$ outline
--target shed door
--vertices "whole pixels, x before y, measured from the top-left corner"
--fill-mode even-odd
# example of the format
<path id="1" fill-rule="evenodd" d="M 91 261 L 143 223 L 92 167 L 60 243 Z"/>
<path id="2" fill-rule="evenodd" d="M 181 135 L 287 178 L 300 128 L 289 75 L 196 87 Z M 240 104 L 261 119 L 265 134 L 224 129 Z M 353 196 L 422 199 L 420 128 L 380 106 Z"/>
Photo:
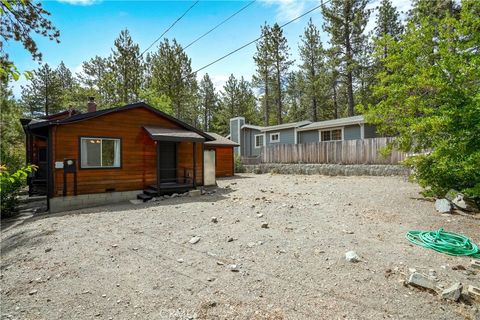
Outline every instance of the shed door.
<path id="1" fill-rule="evenodd" d="M 215 185 L 216 184 L 215 173 L 215 150 L 205 150 L 204 153 L 204 185 L 207 186 Z"/>
<path id="2" fill-rule="evenodd" d="M 159 141 L 159 161 L 160 175 L 161 183 L 168 182 L 176 182 L 177 174 L 176 151 L 176 142 L 169 142 Z"/>

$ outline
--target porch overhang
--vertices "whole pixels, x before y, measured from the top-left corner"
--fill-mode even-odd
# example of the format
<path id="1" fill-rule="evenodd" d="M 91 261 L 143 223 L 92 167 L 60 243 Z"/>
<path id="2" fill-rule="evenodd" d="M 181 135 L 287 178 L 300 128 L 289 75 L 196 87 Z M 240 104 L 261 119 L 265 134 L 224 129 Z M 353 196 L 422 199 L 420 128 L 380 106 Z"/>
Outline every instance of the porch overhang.
<path id="1" fill-rule="evenodd" d="M 196 142 L 204 142 L 205 138 L 196 132 L 190 131 L 183 129 L 177 128 L 173 129 L 161 127 L 153 126 L 144 126 L 144 128 L 152 139 L 156 141 L 166 141 L 179 142 L 183 141 Z"/>

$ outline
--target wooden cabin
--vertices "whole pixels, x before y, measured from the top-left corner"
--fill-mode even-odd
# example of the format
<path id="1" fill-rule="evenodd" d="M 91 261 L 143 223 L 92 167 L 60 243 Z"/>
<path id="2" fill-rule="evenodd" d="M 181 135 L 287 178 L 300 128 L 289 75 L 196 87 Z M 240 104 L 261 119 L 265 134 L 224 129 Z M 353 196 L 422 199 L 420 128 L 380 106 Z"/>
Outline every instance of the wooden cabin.
<path id="1" fill-rule="evenodd" d="M 204 150 L 208 142 L 214 142 L 215 138 L 142 102 L 114 108 L 96 111 L 91 100 L 88 113 L 64 113 L 37 120 L 21 120 L 26 134 L 26 146 L 27 162 L 38 165 L 39 169 L 28 181 L 31 191 L 41 190 L 42 183 L 49 202 L 49 210 L 53 212 L 84 207 L 91 205 L 130 199 L 135 196 L 145 201 L 157 195 L 188 191 L 204 184 Z M 223 163 L 223 155 L 218 163 Z M 228 174 L 234 173 L 229 169 Z"/>

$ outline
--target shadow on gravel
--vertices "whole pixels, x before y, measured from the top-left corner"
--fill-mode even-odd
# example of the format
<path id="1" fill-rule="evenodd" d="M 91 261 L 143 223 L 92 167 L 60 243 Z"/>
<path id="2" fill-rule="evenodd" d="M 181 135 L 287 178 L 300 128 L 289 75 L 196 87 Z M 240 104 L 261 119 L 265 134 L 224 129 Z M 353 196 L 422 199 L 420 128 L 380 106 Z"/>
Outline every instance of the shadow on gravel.
<path id="1" fill-rule="evenodd" d="M 6 253 L 19 247 L 28 246 L 32 246 L 38 247 L 42 243 L 44 238 L 53 234 L 57 231 L 55 230 L 25 230 L 11 235 L 3 239 L 1 243 L 1 249 L 2 255 L 6 254 Z"/>

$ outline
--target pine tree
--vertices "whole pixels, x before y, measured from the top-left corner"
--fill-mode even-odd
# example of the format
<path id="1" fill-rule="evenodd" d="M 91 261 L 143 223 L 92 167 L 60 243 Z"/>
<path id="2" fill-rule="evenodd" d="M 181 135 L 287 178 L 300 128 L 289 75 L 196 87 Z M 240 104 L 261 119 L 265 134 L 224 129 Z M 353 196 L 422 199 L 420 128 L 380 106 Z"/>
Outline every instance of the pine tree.
<path id="1" fill-rule="evenodd" d="M 198 114 L 196 107 L 197 84 L 195 76 L 192 72 L 191 64 L 191 60 L 175 39 L 170 43 L 169 39 L 164 39 L 160 44 L 157 51 L 151 56 L 151 83 L 149 88 L 159 96 L 164 95 L 170 100 L 172 111 L 175 117 L 190 123 L 196 123 Z"/>
<path id="2" fill-rule="evenodd" d="M 270 52 L 270 37 L 271 31 L 268 25 L 261 26 L 261 38 L 256 45 L 256 52 L 254 56 L 254 60 L 257 67 L 256 73 L 253 77 L 254 84 L 260 91 L 262 95 L 261 99 L 264 124 L 266 126 L 270 125 L 270 103 L 271 97 L 270 88 L 272 80 L 272 73 L 271 66 L 272 64 Z"/>
<path id="3" fill-rule="evenodd" d="M 319 105 L 321 101 L 325 101 L 329 90 L 327 82 L 327 77 L 325 65 L 325 52 L 322 45 L 320 37 L 320 32 L 310 19 L 309 23 L 305 29 L 304 34 L 301 38 L 301 43 L 299 48 L 300 58 L 301 60 L 300 69 L 305 80 L 305 91 L 311 102 L 310 111 L 310 119 L 315 122 L 319 120 Z M 326 107 L 324 102 L 321 108 L 325 109 Z"/>
<path id="4" fill-rule="evenodd" d="M 211 123 L 213 115 L 216 111 L 217 103 L 217 97 L 213 83 L 208 74 L 206 73 L 200 83 L 199 89 L 200 103 L 201 108 L 203 117 L 202 122 L 204 131 L 210 131 Z"/>
<path id="5" fill-rule="evenodd" d="M 44 64 L 43 66 L 33 72 L 27 85 L 22 87 L 22 104 L 30 113 L 33 116 L 41 114 L 49 115 L 65 109 L 66 107 L 62 105 L 62 84 L 59 76 L 56 70 L 52 70 L 48 64 Z"/>
<path id="6" fill-rule="evenodd" d="M 374 30 L 375 34 L 374 35 L 375 39 L 379 39 L 388 35 L 388 36 L 392 37 L 395 41 L 399 40 L 403 30 L 403 27 L 400 20 L 398 11 L 392 4 L 391 0 L 382 0 L 378 9 L 376 20 L 376 25 Z M 383 44 L 383 59 L 387 56 L 388 52 L 388 48 L 386 44 Z"/>
<path id="7" fill-rule="evenodd" d="M 288 73 L 288 69 L 294 61 L 290 59 L 290 55 L 286 37 L 283 35 L 283 31 L 278 24 L 274 24 L 269 35 L 270 37 L 269 41 L 270 43 L 269 51 L 271 58 L 274 82 L 273 81 L 274 96 L 276 107 L 276 124 L 282 124 L 284 111 L 283 104 L 283 92 L 285 88 L 285 79 Z"/>
<path id="8" fill-rule="evenodd" d="M 300 70 L 290 72 L 287 78 L 287 82 L 286 89 L 285 93 L 286 101 L 288 105 L 287 122 L 293 122 L 305 120 L 305 115 L 309 113 L 310 109 L 309 104 L 307 95 L 305 93 L 307 86 L 304 73 Z"/>
<path id="9" fill-rule="evenodd" d="M 339 60 L 341 63 L 341 75 L 345 78 L 345 82 L 347 87 L 348 109 L 348 115 L 353 116 L 355 112 L 354 89 L 354 72 L 359 68 L 358 57 L 362 49 L 362 44 L 367 40 L 364 32 L 370 13 L 366 6 L 369 0 L 332 0 L 329 6 L 323 5 L 322 8 L 325 19 L 324 30 L 330 34 L 330 42 L 332 47 L 339 55 Z"/>
<path id="10" fill-rule="evenodd" d="M 96 92 L 92 95 L 97 99 L 97 105 L 99 109 L 107 108 L 115 105 L 117 101 L 116 96 L 116 85 L 112 70 L 110 68 L 109 59 L 96 56 L 82 64 L 82 71 L 79 76 L 80 83 L 90 92 Z"/>
<path id="11" fill-rule="evenodd" d="M 110 59 L 111 63 L 111 68 L 115 81 L 116 93 L 117 104 L 125 104 L 138 101 L 141 84 L 143 77 L 143 64 L 138 44 L 134 43 L 127 28 L 121 31 L 119 37 L 114 42 L 114 47 L 112 50 L 112 55 Z"/>

